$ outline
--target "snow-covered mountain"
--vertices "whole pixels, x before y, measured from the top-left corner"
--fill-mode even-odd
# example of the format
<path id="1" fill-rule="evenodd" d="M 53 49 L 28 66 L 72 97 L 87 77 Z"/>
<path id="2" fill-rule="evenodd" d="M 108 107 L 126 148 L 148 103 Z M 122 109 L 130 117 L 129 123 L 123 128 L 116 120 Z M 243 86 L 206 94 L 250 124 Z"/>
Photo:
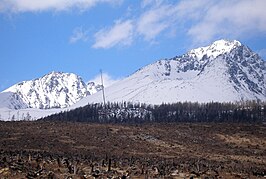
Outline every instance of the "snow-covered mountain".
<path id="1" fill-rule="evenodd" d="M 160 60 L 143 68 L 140 69 L 130 76 L 105 89 L 106 101 L 123 101 L 142 102 L 152 104 L 170 103 L 182 101 L 203 102 L 209 102 L 213 101 L 222 102 L 229 102 L 247 100 L 259 100 L 266 101 L 266 62 L 250 49 L 238 41 L 218 40 L 208 46 L 194 49 L 181 56 L 177 56 L 173 58 Z M 83 99 L 71 107 L 73 108 L 85 105 L 92 102 L 102 102 L 102 93 L 97 93 Z"/>
<path id="2" fill-rule="evenodd" d="M 84 97 L 94 93 L 101 90 L 101 85 L 96 85 L 93 83 L 85 84 L 83 80 L 78 76 L 72 73 L 52 72 L 42 77 L 34 80 L 24 81 L 13 86 L 0 93 L 0 102 L 3 106 L 11 109 L 34 108 L 44 109 L 55 108 L 64 108 L 72 105 Z M 3 102 L 1 101 L 9 101 L 9 104 Z"/>
<path id="3" fill-rule="evenodd" d="M 20 109 L 27 108 L 28 106 L 20 97 L 18 94 L 11 92 L 2 92 L 4 93 L 0 93 L 0 108 L 16 109 Z"/>
<path id="4" fill-rule="evenodd" d="M 259 100 L 266 101 L 266 62 L 250 49 L 238 41 L 218 40 L 210 45 L 192 50 L 183 55 L 168 59 L 159 60 L 154 63 L 140 69 L 130 76 L 119 81 L 105 89 L 106 100 L 112 102 L 128 101 L 154 104 L 169 103 L 182 101 L 201 102 L 207 102 L 214 101 L 221 102 L 249 100 Z M 34 80 L 24 81 L 13 86 L 0 93 L 0 108 L 11 109 L 37 108 L 42 109 L 71 107 L 66 109 L 71 109 L 91 103 L 98 102 L 102 102 L 102 93 L 96 93 L 102 89 L 102 86 L 93 82 L 86 83 L 78 76 L 72 73 L 52 72 L 42 77 Z M 37 118 L 37 111 L 35 110 L 36 116 Z"/>

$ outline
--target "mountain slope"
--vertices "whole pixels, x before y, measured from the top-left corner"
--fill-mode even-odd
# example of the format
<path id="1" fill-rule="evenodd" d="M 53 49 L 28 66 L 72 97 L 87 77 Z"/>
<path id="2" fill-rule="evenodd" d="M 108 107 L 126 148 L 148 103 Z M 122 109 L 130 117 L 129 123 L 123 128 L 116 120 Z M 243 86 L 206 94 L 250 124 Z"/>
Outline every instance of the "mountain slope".
<path id="1" fill-rule="evenodd" d="M 20 96 L 15 93 L 9 92 L 2 92 L 4 93 L 0 93 L 0 108 L 18 109 L 23 109 L 28 107 L 26 103 L 24 103 L 24 102 L 20 97 Z"/>
<path id="2" fill-rule="evenodd" d="M 84 97 L 94 93 L 102 88 L 91 83 L 87 85 L 80 77 L 72 73 L 52 72 L 42 77 L 34 80 L 24 81 L 13 86 L 5 90 L 4 92 L 11 92 L 17 95 L 25 104 L 23 108 L 27 107 L 34 108 L 44 109 L 55 108 L 62 108 L 67 107 L 75 103 Z M 9 106 L 10 109 L 15 107 Z"/>
<path id="3" fill-rule="evenodd" d="M 170 59 L 160 60 L 139 70 L 132 75 L 124 79 L 112 86 L 106 88 L 106 100 L 111 102 L 118 101 L 126 101 L 141 102 L 153 104 L 169 103 L 182 101 L 203 102 L 208 102 L 212 101 L 223 102 L 247 100 L 266 100 L 266 62 L 262 60 L 259 56 L 246 46 L 237 41 L 218 40 L 209 46 L 194 49 L 183 55 L 175 57 Z M 85 105 L 89 102 L 102 102 L 102 93 L 97 93 L 83 99 L 71 108 Z"/>

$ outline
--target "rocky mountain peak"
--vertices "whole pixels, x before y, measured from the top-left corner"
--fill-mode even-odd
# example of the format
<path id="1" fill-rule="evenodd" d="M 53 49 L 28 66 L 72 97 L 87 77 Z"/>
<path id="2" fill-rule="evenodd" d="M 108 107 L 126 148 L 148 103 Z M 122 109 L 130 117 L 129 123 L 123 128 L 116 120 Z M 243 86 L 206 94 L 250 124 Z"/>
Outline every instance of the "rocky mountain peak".
<path id="1" fill-rule="evenodd" d="M 32 80 L 26 81 L 21 82 L 5 90 L 4 92 L 11 92 L 15 93 L 31 108 L 38 108 L 42 109 L 55 108 L 62 108 L 67 107 L 75 103 L 84 97 L 95 92 L 100 88 L 93 88 L 93 85 L 90 85 L 90 87 L 93 91 L 88 88 L 86 83 L 82 79 L 82 78 L 75 74 L 71 73 L 57 72 L 53 71 L 43 76 L 43 77 Z"/>
<path id="2" fill-rule="evenodd" d="M 198 102 L 230 102 L 250 100 L 257 100 L 266 101 L 266 62 L 248 47 L 235 40 L 218 40 L 207 46 L 194 49 L 183 55 L 168 59 L 159 60 L 152 64 L 146 66 L 140 69 L 130 76 L 122 80 L 117 84 L 106 89 L 106 101 L 122 101 L 141 102 L 151 104 L 171 103 L 183 101 Z M 94 102 L 102 102 L 102 97 L 99 93 L 86 97 L 75 105 L 75 107 Z"/>
<path id="3" fill-rule="evenodd" d="M 222 102 L 248 100 L 266 100 L 266 62 L 248 47 L 235 40 L 218 40 L 207 46 L 194 49 L 180 56 L 168 59 L 163 59 L 140 69 L 133 74 L 106 89 L 106 101 L 131 101 L 155 104 L 167 103 L 183 101 L 202 102 L 208 102 L 213 101 Z M 34 80 L 24 81 L 9 88 L 4 92 L 13 92 L 17 95 L 7 94 L 2 94 L 3 99 L 20 99 L 19 103 L 8 103 L 9 106 L 14 104 L 18 108 L 25 104 L 32 108 L 40 108 L 44 109 L 51 108 L 64 108 L 78 102 L 77 106 L 84 105 L 95 102 L 102 102 L 102 94 L 96 93 L 102 89 L 102 86 L 93 82 L 86 83 L 77 75 L 70 73 L 56 72 L 55 71 Z"/>
<path id="4" fill-rule="evenodd" d="M 211 45 L 194 49 L 188 52 L 187 55 L 188 55 L 195 58 L 200 59 L 201 59 L 205 56 L 207 57 L 211 57 L 215 58 L 220 55 L 223 54 L 230 53 L 230 51 L 236 48 L 241 46 L 242 45 L 239 41 L 235 40 L 227 40 L 221 39 L 223 40 L 218 40 L 212 43 Z"/>

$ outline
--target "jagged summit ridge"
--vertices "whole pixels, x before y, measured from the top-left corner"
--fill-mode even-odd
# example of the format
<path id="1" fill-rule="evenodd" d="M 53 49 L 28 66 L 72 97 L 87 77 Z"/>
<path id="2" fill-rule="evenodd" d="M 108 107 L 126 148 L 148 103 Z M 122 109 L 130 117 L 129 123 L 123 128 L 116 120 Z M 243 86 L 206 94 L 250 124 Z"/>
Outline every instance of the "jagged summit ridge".
<path id="1" fill-rule="evenodd" d="M 24 81 L 13 86 L 5 90 L 4 92 L 10 92 L 17 93 L 21 98 L 29 107 L 34 108 L 39 108 L 43 109 L 52 108 L 57 108 L 66 107 L 73 104 L 79 100 L 83 97 L 88 95 L 86 88 L 86 84 L 82 80 L 80 77 L 72 73 L 52 72 L 43 76 L 43 77 L 28 81 Z"/>
<path id="2" fill-rule="evenodd" d="M 248 47 L 235 40 L 218 40 L 208 46 L 194 49 L 189 51 L 185 54 L 168 59 L 159 60 L 154 63 L 140 69 L 133 74 L 111 86 L 107 88 L 105 92 L 107 101 L 114 102 L 127 101 L 153 104 L 170 103 L 183 101 L 200 102 L 208 102 L 212 101 L 221 102 L 231 102 L 245 100 L 259 100 L 266 101 L 266 62 L 262 59 Z M 4 97 L 11 99 L 14 102 L 7 104 L 9 106 L 14 104 L 16 109 L 20 107 L 27 107 L 44 109 L 51 108 L 63 108 L 73 105 L 73 108 L 96 102 L 102 102 L 102 94 L 97 92 L 102 89 L 102 86 L 90 81 L 87 85 L 79 76 L 72 73 L 54 72 L 50 73 L 34 80 L 24 81 L 13 86 L 4 91 L 15 93 L 15 95 L 8 93 L 0 95 L 1 101 L 6 101 Z M 20 99 L 17 104 L 14 99 Z"/>
<path id="3" fill-rule="evenodd" d="M 122 101 L 140 102 L 152 104 L 170 103 L 183 101 L 200 102 L 229 102 L 251 100 L 257 100 L 266 101 L 266 62 L 249 48 L 238 41 L 218 40 L 208 46 L 195 49 L 188 52 L 183 55 L 168 59 L 163 59 L 142 68 L 130 76 L 124 79 L 112 86 L 106 88 L 105 92 L 107 101 L 115 102 Z M 102 96 L 96 93 L 79 101 L 74 107 L 85 105 L 89 102 L 102 102 Z"/>
<path id="4" fill-rule="evenodd" d="M 241 46 L 242 45 L 239 41 L 235 40 L 229 41 L 231 40 L 226 40 L 222 39 L 214 42 L 210 45 L 209 46 L 197 48 L 192 50 L 187 53 L 188 55 L 198 59 L 202 59 L 206 54 L 206 57 L 211 57 L 215 58 L 220 55 L 223 54 L 228 53 L 232 50 L 236 48 Z"/>
<path id="5" fill-rule="evenodd" d="M 48 74 L 44 75 L 43 77 L 28 81 L 24 81 L 17 84 L 7 89 L 2 92 L 12 92 L 18 95 L 27 106 L 27 107 L 34 108 L 46 109 L 51 108 L 64 108 L 69 106 L 75 103 L 84 97 L 97 92 L 98 88 L 94 85 L 89 85 L 85 84 L 81 77 L 77 75 L 72 73 L 68 73 L 58 72 L 53 71 Z"/>

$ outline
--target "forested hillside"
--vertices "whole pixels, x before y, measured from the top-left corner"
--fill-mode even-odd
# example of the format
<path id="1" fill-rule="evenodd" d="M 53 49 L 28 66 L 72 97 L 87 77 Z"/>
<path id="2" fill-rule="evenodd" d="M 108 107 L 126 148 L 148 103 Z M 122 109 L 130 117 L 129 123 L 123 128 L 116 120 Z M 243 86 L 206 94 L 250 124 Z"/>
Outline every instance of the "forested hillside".
<path id="1" fill-rule="evenodd" d="M 193 103 L 189 102 L 169 104 L 153 105 L 149 105 L 137 103 L 124 102 L 122 103 L 108 103 L 104 106 L 103 104 L 91 104 L 69 111 L 56 114 L 40 119 L 41 120 L 48 120 L 82 122 L 118 123 L 132 123 L 155 122 L 237 122 L 260 123 L 266 121 L 266 103 L 251 101 L 246 102 L 232 103 Z"/>

